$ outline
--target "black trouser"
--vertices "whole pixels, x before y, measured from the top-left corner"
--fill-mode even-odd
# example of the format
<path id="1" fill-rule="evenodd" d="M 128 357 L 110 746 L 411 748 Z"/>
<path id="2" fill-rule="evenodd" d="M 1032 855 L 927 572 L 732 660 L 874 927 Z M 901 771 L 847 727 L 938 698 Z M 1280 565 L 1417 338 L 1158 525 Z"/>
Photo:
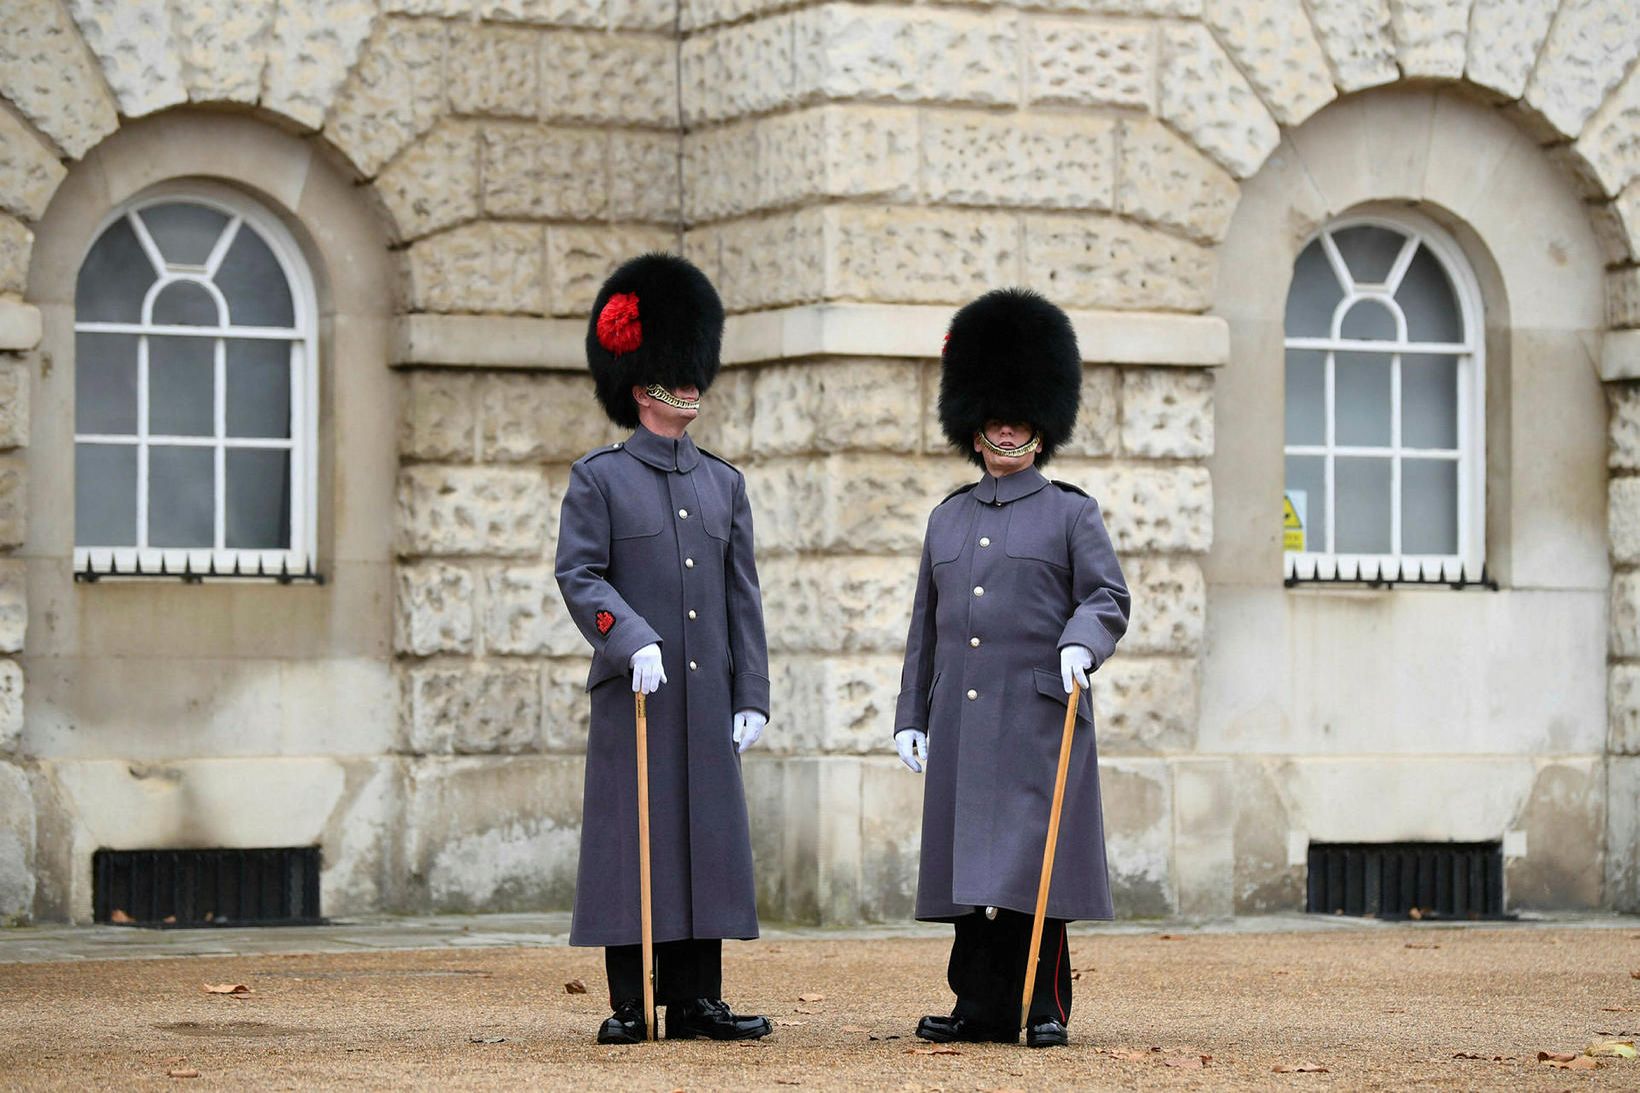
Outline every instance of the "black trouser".
<path id="1" fill-rule="evenodd" d="M 722 994 L 721 939 L 688 939 L 654 944 L 657 1006 L 681 1003 L 700 998 L 719 1000 Z M 605 948 L 606 968 L 612 1009 L 621 1001 L 643 999 L 642 945 L 632 944 Z"/>
<path id="2" fill-rule="evenodd" d="M 1033 916 L 1000 908 L 992 921 L 979 911 L 954 920 L 955 932 L 948 970 L 948 983 L 958 999 L 952 1016 L 983 1024 L 1017 1028 Z M 1050 1017 L 1068 1024 L 1071 1007 L 1071 968 L 1064 920 L 1046 919 L 1044 925 L 1034 991 L 1028 1016 L 1033 1020 Z"/>

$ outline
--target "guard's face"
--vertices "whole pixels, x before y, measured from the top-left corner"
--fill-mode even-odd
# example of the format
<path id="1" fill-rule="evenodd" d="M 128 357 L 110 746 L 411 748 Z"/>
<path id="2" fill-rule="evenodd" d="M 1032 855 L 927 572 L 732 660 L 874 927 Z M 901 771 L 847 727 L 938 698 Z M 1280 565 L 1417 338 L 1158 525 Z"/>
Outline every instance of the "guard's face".
<path id="1" fill-rule="evenodd" d="M 664 389 L 672 399 L 685 405 L 677 406 L 657 396 L 649 389 L 634 386 L 633 391 L 634 399 L 645 414 L 652 415 L 655 421 L 685 427 L 698 417 L 701 392 L 697 385 L 683 385 Z"/>
<path id="2" fill-rule="evenodd" d="M 1029 444 L 1035 434 L 1034 428 L 1028 423 L 991 420 L 985 423 L 982 436 L 990 441 L 990 445 L 985 444 L 980 436 L 975 436 L 974 449 L 981 454 L 988 472 L 994 476 L 1001 477 L 1030 467 L 1035 463 L 1037 449 L 1033 446 L 1030 451 L 1017 455 L 1009 455 L 998 452 L 996 448 L 1015 449 Z"/>

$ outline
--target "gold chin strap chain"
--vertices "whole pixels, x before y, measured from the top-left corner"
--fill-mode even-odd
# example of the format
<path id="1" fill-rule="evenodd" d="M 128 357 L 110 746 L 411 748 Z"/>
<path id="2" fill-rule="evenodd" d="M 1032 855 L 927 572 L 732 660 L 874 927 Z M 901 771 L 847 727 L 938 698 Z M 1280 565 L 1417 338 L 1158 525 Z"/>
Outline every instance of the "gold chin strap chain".
<path id="1" fill-rule="evenodd" d="M 672 407 L 682 409 L 698 409 L 700 404 L 699 398 L 688 400 L 676 397 L 659 384 L 651 384 L 646 389 L 647 395 Z"/>
<path id="2" fill-rule="evenodd" d="M 1027 442 L 1015 447 L 1004 447 L 994 443 L 982 430 L 977 432 L 976 436 L 985 447 L 993 453 L 1003 457 L 1016 458 L 1032 453 L 1040 447 L 1040 435 L 1035 432 Z"/>

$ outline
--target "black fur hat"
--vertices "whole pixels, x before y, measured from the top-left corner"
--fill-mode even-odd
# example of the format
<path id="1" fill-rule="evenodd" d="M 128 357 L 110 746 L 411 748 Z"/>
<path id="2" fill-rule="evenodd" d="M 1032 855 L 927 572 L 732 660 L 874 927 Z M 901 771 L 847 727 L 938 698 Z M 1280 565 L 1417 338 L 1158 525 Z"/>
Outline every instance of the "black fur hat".
<path id="1" fill-rule="evenodd" d="M 974 450 L 974 436 L 989 420 L 1029 423 L 1041 437 L 1036 463 L 1045 464 L 1060 444 L 1072 435 L 1079 406 L 1082 376 L 1081 357 L 1069 316 L 1041 295 L 1026 289 L 1010 288 L 991 291 L 959 309 L 950 323 L 943 353 L 938 410 L 944 433 L 953 446 L 983 468 L 983 456 Z"/>
<path id="2" fill-rule="evenodd" d="M 590 313 L 586 339 L 587 360 L 595 380 L 597 398 L 612 421 L 625 428 L 636 428 L 639 422 L 631 387 L 658 384 L 667 388 L 695 385 L 703 392 L 712 384 L 719 368 L 724 312 L 719 296 L 706 276 L 685 258 L 654 251 L 626 261 L 603 283 Z"/>

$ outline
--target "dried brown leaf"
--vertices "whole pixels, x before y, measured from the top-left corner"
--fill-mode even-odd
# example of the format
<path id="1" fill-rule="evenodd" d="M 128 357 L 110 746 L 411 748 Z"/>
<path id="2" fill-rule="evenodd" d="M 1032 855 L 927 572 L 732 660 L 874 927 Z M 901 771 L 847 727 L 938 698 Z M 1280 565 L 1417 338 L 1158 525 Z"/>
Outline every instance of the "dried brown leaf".
<path id="1" fill-rule="evenodd" d="M 1184 1055 L 1165 1058 L 1163 1062 L 1163 1066 L 1182 1069 L 1199 1069 L 1205 1067 L 1211 1060 L 1211 1056 L 1203 1055 Z"/>
<path id="2" fill-rule="evenodd" d="M 496 1044 L 506 1042 L 506 1038 L 498 1036 L 486 1036 L 482 1037 L 469 1037 L 469 1043 L 480 1044 Z"/>
<path id="3" fill-rule="evenodd" d="M 1442 948 L 1439 944 L 1427 943 L 1409 943 L 1404 944 L 1406 949 L 1431 950 Z"/>
<path id="4" fill-rule="evenodd" d="M 1568 1061 L 1550 1060 L 1543 1061 L 1541 1065 L 1556 1069 L 1577 1070 L 1588 1070 L 1597 1069 L 1601 1064 L 1595 1059 L 1588 1056 L 1578 1056 Z"/>
<path id="5" fill-rule="evenodd" d="M 1610 1057 L 1632 1059 L 1640 1055 L 1633 1040 L 1611 1040 L 1593 1042 L 1585 1050 L 1584 1055 L 1595 1057 Z"/>
<path id="6" fill-rule="evenodd" d="M 1328 1068 L 1314 1063 L 1304 1062 L 1293 1064 L 1277 1064 L 1271 1069 L 1276 1073 L 1329 1073 Z"/>
<path id="7" fill-rule="evenodd" d="M 1577 1054 L 1572 1052 L 1555 1052 L 1539 1051 L 1537 1056 L 1538 1062 L 1568 1062 L 1577 1057 Z"/>
<path id="8" fill-rule="evenodd" d="M 799 1006 L 794 1008 L 793 1012 L 805 1015 L 817 1015 L 824 1011 Z"/>
<path id="9" fill-rule="evenodd" d="M 1453 1059 L 1478 1060 L 1482 1060 L 1490 1058 L 1480 1054 L 1463 1052 L 1453 1054 Z"/>
<path id="10" fill-rule="evenodd" d="M 167 1071 L 167 1076 L 173 1078 L 196 1078 L 200 1077 L 200 1073 L 197 1069 L 189 1068 L 174 1068 Z"/>
<path id="11" fill-rule="evenodd" d="M 576 978 L 564 983 L 564 989 L 567 994 L 588 994 L 588 989 L 583 980 Z"/>
<path id="12" fill-rule="evenodd" d="M 133 924 L 136 920 L 121 909 L 116 908 L 111 912 L 110 921 L 115 924 Z"/>
<path id="13" fill-rule="evenodd" d="M 255 992 L 247 985 L 239 983 L 208 984 L 202 984 L 202 988 L 206 993 L 222 995 L 248 995 Z"/>
<path id="14" fill-rule="evenodd" d="M 799 1027 L 804 1026 L 807 1022 L 782 1019 L 777 1018 L 772 1020 L 772 1024 L 779 1027 Z"/>
<path id="15" fill-rule="evenodd" d="M 825 1000 L 825 995 L 817 993 L 804 993 L 797 996 L 797 1001 L 808 1003 L 817 1003 Z"/>
<path id="16" fill-rule="evenodd" d="M 907 1048 L 904 1053 L 918 1055 L 958 1055 L 963 1054 L 960 1050 L 944 1044 L 928 1046 Z"/>

